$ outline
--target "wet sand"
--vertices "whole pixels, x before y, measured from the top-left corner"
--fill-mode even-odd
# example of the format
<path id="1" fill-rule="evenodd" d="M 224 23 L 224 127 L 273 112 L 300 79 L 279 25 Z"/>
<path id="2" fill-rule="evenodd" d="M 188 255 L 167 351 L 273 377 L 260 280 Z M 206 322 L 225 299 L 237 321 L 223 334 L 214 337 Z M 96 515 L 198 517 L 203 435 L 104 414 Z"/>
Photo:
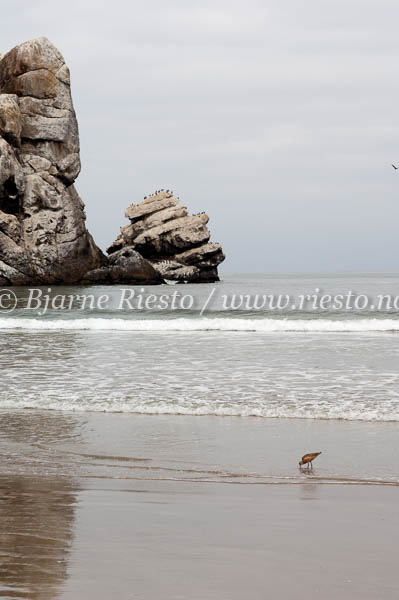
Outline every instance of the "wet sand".
<path id="1" fill-rule="evenodd" d="M 0 476 L 0 597 L 62 600 L 123 598 L 181 600 L 285 598 L 361 599 L 393 599 L 397 597 L 397 549 L 399 541 L 398 483 L 393 476 L 398 460 L 391 442 L 397 435 L 397 425 L 285 420 L 166 417 L 14 411 L 0 413 L 0 449 L 3 457 Z M 323 454 L 311 475 L 300 473 L 288 442 L 294 437 L 299 445 L 321 443 L 324 438 Z M 346 469 L 343 459 L 346 438 L 357 463 Z M 386 446 L 390 447 L 392 465 L 378 478 L 378 466 L 388 454 Z M 361 458 L 367 449 L 374 459 Z M 258 457 L 263 440 L 264 457 Z M 385 447 L 379 456 L 376 448 Z"/>
<path id="2" fill-rule="evenodd" d="M 277 486 L 198 484 L 190 482 L 155 482 L 123 484 L 108 480 L 96 481 L 77 491 L 68 482 L 43 478 L 1 479 L 1 597 L 17 598 L 106 599 L 111 597 L 154 599 L 259 599 L 264 597 L 343 599 L 348 598 L 393 599 L 397 597 L 397 549 L 399 540 L 397 488 L 310 484 Z"/>

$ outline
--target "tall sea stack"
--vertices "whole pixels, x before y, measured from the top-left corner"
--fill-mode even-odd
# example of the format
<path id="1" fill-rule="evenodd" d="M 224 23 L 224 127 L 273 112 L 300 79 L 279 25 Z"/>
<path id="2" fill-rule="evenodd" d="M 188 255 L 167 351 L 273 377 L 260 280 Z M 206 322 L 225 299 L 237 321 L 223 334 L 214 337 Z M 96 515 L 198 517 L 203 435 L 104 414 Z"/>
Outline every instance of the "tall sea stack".
<path id="1" fill-rule="evenodd" d="M 73 184 L 80 171 L 79 137 L 77 122 L 71 98 L 69 70 L 60 52 L 45 38 L 38 38 L 15 47 L 0 59 L 0 283 L 14 285 L 30 284 L 71 283 L 78 281 L 87 271 L 103 264 L 106 260 L 85 227 L 84 206 Z"/>

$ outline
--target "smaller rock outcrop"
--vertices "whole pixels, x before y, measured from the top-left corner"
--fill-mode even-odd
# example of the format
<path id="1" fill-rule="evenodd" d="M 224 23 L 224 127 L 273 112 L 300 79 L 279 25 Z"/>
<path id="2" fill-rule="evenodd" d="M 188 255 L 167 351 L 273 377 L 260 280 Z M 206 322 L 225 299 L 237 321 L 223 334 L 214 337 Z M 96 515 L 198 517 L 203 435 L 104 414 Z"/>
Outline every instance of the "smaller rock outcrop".
<path id="1" fill-rule="evenodd" d="M 134 251 L 146 259 L 163 279 L 181 282 L 213 282 L 219 280 L 217 267 L 225 258 L 220 244 L 210 242 L 210 233 L 207 226 L 210 217 L 205 213 L 200 213 L 193 215 L 188 214 L 187 207 L 180 204 L 180 200 L 174 196 L 172 192 L 161 190 L 145 198 L 139 203 L 130 205 L 124 215 L 130 220 L 130 224 L 122 227 L 120 235 L 107 249 L 110 261 L 121 252 Z"/>
<path id="2" fill-rule="evenodd" d="M 101 267 L 90 271 L 86 274 L 79 283 L 86 285 L 110 285 L 114 284 L 133 285 L 154 285 L 164 283 L 161 276 L 148 261 L 144 259 L 141 255 L 130 247 L 127 247 L 113 253 L 108 259 L 107 263 Z"/>

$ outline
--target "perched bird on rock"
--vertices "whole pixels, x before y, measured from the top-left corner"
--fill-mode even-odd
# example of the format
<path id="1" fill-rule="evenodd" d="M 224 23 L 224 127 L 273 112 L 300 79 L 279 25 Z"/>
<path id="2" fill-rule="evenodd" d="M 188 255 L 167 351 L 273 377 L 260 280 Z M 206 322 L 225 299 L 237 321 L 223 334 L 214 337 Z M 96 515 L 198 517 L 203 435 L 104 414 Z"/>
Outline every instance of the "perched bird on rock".
<path id="1" fill-rule="evenodd" d="M 314 453 L 309 453 L 304 455 L 299 463 L 299 467 L 300 467 L 305 464 L 307 464 L 307 467 L 313 468 L 312 462 L 322 453 L 320 452 L 316 452 Z"/>

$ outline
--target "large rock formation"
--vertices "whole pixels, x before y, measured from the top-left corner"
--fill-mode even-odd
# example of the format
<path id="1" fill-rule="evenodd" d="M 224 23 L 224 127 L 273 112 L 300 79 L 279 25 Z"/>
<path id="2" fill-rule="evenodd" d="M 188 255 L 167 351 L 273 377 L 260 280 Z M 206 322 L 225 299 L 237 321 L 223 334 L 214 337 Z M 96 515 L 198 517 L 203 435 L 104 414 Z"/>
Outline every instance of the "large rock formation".
<path id="1" fill-rule="evenodd" d="M 108 249 L 111 255 L 108 259 L 95 244 L 85 225 L 84 206 L 73 185 L 80 171 L 79 139 L 77 122 L 71 98 L 69 70 L 60 52 L 45 38 L 39 38 L 19 45 L 5 55 L 0 55 L 0 285 L 76 283 L 93 284 L 140 284 L 161 283 L 166 278 L 182 281 L 214 281 L 218 279 L 217 266 L 224 258 L 220 245 L 209 243 L 208 218 L 205 214 L 189 216 L 185 207 L 178 205 L 178 200 L 169 192 L 159 192 L 126 210 L 132 224 L 123 228 L 120 238 Z"/>
<path id="2" fill-rule="evenodd" d="M 137 252 L 151 263 L 158 273 L 165 279 L 181 282 L 211 282 L 219 280 L 217 267 L 225 258 L 219 243 L 210 243 L 210 233 L 206 226 L 209 220 L 208 214 L 202 213 L 189 216 L 186 206 L 181 205 L 172 192 L 161 190 L 139 202 L 128 207 L 125 216 L 130 220 L 130 224 L 123 227 L 119 236 L 107 250 L 111 260 L 121 252 L 128 250 Z"/>
<path id="3" fill-rule="evenodd" d="M 103 264 L 106 259 L 94 243 L 85 226 L 84 206 L 73 185 L 80 171 L 79 140 L 77 122 L 71 98 L 69 71 L 61 54 L 45 37 L 21 44 L 0 58 L 0 284 L 14 284 L 76 282 L 87 271 Z"/>

